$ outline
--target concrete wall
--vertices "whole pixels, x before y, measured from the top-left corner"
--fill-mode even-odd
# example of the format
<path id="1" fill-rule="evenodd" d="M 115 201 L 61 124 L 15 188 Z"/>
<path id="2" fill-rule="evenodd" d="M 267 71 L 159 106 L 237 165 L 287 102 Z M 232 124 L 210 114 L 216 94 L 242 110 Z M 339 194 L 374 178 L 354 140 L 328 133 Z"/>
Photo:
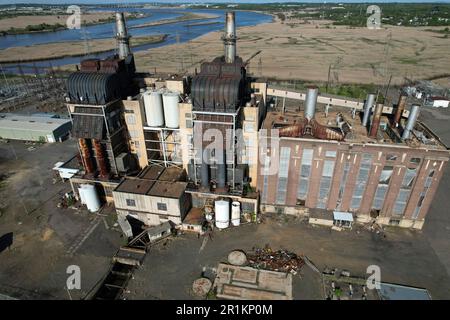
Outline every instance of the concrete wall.
<path id="1" fill-rule="evenodd" d="M 129 143 L 130 149 L 132 154 L 135 154 L 138 159 L 139 166 L 143 168 L 148 165 L 148 162 L 143 129 L 143 125 L 145 122 L 145 114 L 144 107 L 142 99 L 137 100 L 123 100 L 124 115 L 125 121 L 130 138 Z"/>

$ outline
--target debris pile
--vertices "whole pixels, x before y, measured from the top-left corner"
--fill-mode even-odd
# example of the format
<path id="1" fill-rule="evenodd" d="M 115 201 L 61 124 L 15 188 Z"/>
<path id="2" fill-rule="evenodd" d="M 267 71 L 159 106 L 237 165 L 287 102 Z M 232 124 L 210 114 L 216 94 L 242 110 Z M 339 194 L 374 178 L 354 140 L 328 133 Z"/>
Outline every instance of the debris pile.
<path id="1" fill-rule="evenodd" d="M 266 246 L 264 249 L 256 248 L 251 252 L 247 254 L 248 261 L 250 266 L 257 269 L 262 269 L 274 271 L 285 272 L 289 272 L 295 275 L 302 267 L 305 263 L 301 257 L 294 253 L 285 250 L 281 250 L 273 251 L 270 247 Z"/>

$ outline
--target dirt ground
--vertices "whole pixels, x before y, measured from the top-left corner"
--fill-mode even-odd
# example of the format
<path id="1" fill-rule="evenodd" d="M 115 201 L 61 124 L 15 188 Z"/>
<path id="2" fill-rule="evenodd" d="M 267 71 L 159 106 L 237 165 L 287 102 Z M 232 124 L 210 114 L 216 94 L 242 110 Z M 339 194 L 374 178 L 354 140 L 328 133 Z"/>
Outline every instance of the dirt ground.
<path id="1" fill-rule="evenodd" d="M 29 61 L 46 59 L 59 58 L 70 56 L 80 56 L 86 54 L 86 41 L 69 41 L 67 42 L 60 42 L 18 47 L 11 47 L 1 50 L 0 51 L 0 63 L 8 63 L 20 61 Z M 113 50 L 117 48 L 117 41 L 114 39 L 106 39 L 90 40 L 88 49 L 90 54 Z M 163 41 L 165 35 L 153 35 L 149 36 L 146 36 L 131 38 L 130 42 L 131 46 L 155 43 Z"/>
<path id="2" fill-rule="evenodd" d="M 13 239 L 10 248 L 4 248 L 0 254 L 0 293 L 22 299 L 81 299 L 108 270 L 111 257 L 122 243 L 121 233 L 113 230 L 109 218 L 89 213 L 85 210 L 59 209 L 57 204 L 64 193 L 70 191 L 70 183 L 53 182 L 54 175 L 52 169 L 56 162 L 66 160 L 75 154 L 77 148 L 73 141 L 52 144 L 34 145 L 36 149 L 30 152 L 23 142 L 16 141 L 8 143 L 0 143 L 0 172 L 2 176 L 0 192 L 0 236 L 13 232 Z M 67 276 L 66 272 L 68 265 L 78 265 L 81 269 L 81 290 L 73 290 L 69 295 L 65 288 Z"/>
<path id="3" fill-rule="evenodd" d="M 248 27 L 237 28 L 238 38 L 237 51 L 244 61 L 260 50 L 262 52 L 250 61 L 250 72 L 257 76 L 281 79 L 294 79 L 316 81 L 327 81 L 329 68 L 331 64 L 330 80 L 334 82 L 365 83 L 386 84 L 391 73 L 393 75 L 392 84 L 404 83 L 405 78 L 418 79 L 441 75 L 449 70 L 450 62 L 443 53 L 450 49 L 450 40 L 444 38 L 439 34 L 425 30 L 430 28 L 413 28 L 389 26 L 380 30 L 371 30 L 364 28 L 351 28 L 344 26 L 326 26 L 323 21 L 306 24 L 297 23 L 291 26 L 277 21 L 271 23 Z M 185 66 L 191 73 L 203 63 L 223 54 L 223 45 L 220 39 L 222 32 L 213 32 L 186 43 L 166 46 L 136 53 L 137 68 L 151 70 L 164 66 L 164 71 L 181 72 L 180 51 Z"/>

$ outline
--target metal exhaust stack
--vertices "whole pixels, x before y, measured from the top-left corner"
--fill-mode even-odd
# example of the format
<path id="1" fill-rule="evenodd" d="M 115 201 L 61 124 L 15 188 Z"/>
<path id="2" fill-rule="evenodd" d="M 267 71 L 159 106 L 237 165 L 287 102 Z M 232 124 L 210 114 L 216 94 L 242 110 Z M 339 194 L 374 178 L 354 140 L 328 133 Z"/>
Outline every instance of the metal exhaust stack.
<path id="1" fill-rule="evenodd" d="M 364 113 L 363 117 L 362 124 L 366 128 L 369 122 L 371 110 L 374 104 L 376 95 L 372 93 L 367 95 L 366 102 L 364 106 Z"/>
<path id="2" fill-rule="evenodd" d="M 380 123 L 381 116 L 383 111 L 383 104 L 377 104 L 373 117 L 371 126 L 370 128 L 369 137 L 374 138 L 378 137 L 377 136 L 378 131 Z"/>
<path id="3" fill-rule="evenodd" d="M 409 117 L 403 132 L 402 137 L 403 140 L 409 139 L 411 135 L 411 131 L 413 130 L 418 117 L 420 112 L 420 106 L 418 105 L 413 105 L 410 111 Z"/>
<path id="4" fill-rule="evenodd" d="M 396 112 L 395 114 L 393 123 L 394 127 L 397 127 L 400 122 L 403 112 L 406 106 L 407 99 L 407 95 L 401 94 L 398 102 Z"/>
<path id="5" fill-rule="evenodd" d="M 126 58 L 127 56 L 131 54 L 129 43 L 130 36 L 128 35 L 127 28 L 125 22 L 125 20 L 124 13 L 120 12 L 116 12 L 116 26 L 117 32 L 116 37 L 118 44 L 118 49 L 119 57 L 122 59 Z"/>
<path id="6" fill-rule="evenodd" d="M 318 89 L 316 86 L 312 86 L 307 88 L 307 90 L 305 102 L 305 110 L 304 114 L 306 119 L 310 120 L 314 118 L 318 94 Z"/>
<path id="7" fill-rule="evenodd" d="M 226 13 L 225 30 L 225 34 L 222 39 L 224 43 L 225 57 L 225 63 L 234 63 L 236 55 L 236 41 L 237 37 L 236 36 L 235 17 L 235 13 L 231 11 Z"/>

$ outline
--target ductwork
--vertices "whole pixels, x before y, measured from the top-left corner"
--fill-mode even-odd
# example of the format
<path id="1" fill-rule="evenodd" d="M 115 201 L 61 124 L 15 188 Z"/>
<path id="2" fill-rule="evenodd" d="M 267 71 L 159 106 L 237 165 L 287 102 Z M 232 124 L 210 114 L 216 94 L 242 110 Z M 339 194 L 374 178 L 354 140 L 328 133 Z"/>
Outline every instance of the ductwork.
<path id="1" fill-rule="evenodd" d="M 98 165 L 100 172 L 100 176 L 104 178 L 106 178 L 109 176 L 109 172 L 102 144 L 99 140 L 93 139 L 92 141 L 95 151 Z"/>
<path id="2" fill-rule="evenodd" d="M 79 138 L 79 145 L 82 158 L 86 173 L 90 174 L 94 172 L 94 168 L 90 152 L 89 147 L 87 144 L 87 140 L 83 138 Z"/>
<path id="3" fill-rule="evenodd" d="M 226 12 L 225 29 L 225 35 L 223 36 L 225 55 L 225 63 L 234 63 L 236 55 L 236 42 L 237 36 L 236 38 L 235 16 L 235 12 Z"/>
<path id="4" fill-rule="evenodd" d="M 368 123 L 369 123 L 370 115 L 372 108 L 375 102 L 375 99 L 376 95 L 372 93 L 370 94 L 368 94 L 366 100 L 364 107 L 364 113 L 363 117 L 362 124 L 364 127 L 367 127 Z"/>
<path id="5" fill-rule="evenodd" d="M 374 138 L 378 137 L 377 136 L 378 131 L 380 123 L 381 117 L 383 110 L 383 104 L 377 104 L 373 117 L 370 129 L 369 136 L 369 137 Z"/>
<path id="6" fill-rule="evenodd" d="M 396 112 L 395 114 L 393 123 L 394 127 L 397 127 L 400 122 L 403 112 L 406 106 L 407 99 L 407 95 L 401 94 L 398 102 Z"/>
<path id="7" fill-rule="evenodd" d="M 127 58 L 131 53 L 129 42 L 130 36 L 128 35 L 127 28 L 125 22 L 124 12 L 117 12 L 116 15 L 116 26 L 117 32 L 116 37 L 118 44 L 118 53 L 120 58 L 123 59 Z"/>
<path id="8" fill-rule="evenodd" d="M 416 122 L 418 118 L 420 111 L 420 106 L 418 105 L 413 105 L 410 111 L 409 117 L 405 127 L 402 135 L 402 139 L 409 139 L 411 135 L 411 132 L 414 128 Z"/>
<path id="9" fill-rule="evenodd" d="M 305 102 L 305 118 L 309 120 L 310 120 L 314 118 L 317 100 L 318 94 L 318 88 L 314 86 L 312 86 L 307 88 L 307 90 Z"/>

